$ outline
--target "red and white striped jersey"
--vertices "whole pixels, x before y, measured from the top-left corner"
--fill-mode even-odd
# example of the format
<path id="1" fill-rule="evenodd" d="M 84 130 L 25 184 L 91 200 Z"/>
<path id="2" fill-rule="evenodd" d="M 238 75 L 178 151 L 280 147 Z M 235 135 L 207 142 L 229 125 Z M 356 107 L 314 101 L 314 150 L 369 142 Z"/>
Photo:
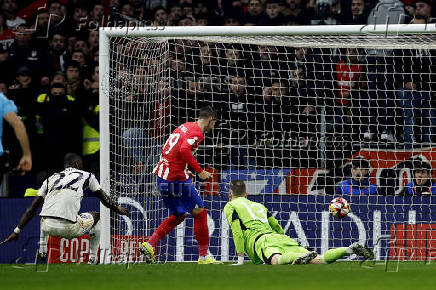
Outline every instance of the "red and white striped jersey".
<path id="1" fill-rule="evenodd" d="M 195 172 L 200 173 L 203 169 L 196 160 L 193 155 L 197 148 L 199 143 L 205 138 L 202 131 L 196 122 L 187 122 L 175 129 L 161 149 L 161 156 L 159 161 L 153 170 L 153 173 L 159 177 L 168 181 L 183 181 L 189 178 L 187 171 L 188 164 Z"/>

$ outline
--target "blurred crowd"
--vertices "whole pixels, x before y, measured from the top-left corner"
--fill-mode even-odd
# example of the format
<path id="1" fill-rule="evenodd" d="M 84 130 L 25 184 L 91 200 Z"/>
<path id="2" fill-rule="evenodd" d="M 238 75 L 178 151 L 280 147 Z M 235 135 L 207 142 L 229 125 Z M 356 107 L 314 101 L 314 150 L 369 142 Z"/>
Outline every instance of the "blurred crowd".
<path id="1" fill-rule="evenodd" d="M 435 114 L 433 108 L 434 92 L 432 78 L 436 54 L 430 50 L 398 50 L 322 49 L 243 45 L 224 45 L 174 41 L 168 64 L 173 78 L 185 80 L 182 86 L 168 90 L 169 82 L 160 82 L 158 90 L 175 97 L 172 102 L 174 119 L 181 123 L 192 115 L 183 108 L 205 104 L 213 100 L 223 121 L 215 133 L 213 141 L 216 146 L 209 156 L 216 156 L 221 160 L 204 160 L 227 166 L 298 167 L 318 166 L 319 146 L 320 123 L 326 124 L 325 132 L 334 136 L 348 136 L 349 141 L 366 141 L 369 147 L 373 141 L 401 144 L 406 149 L 414 148 L 418 144 L 432 144 Z M 51 172 L 62 169 L 62 158 L 68 151 L 83 154 L 86 170 L 99 174 L 99 38 L 98 27 L 147 25 L 152 26 L 229 25 L 298 25 L 404 23 L 431 23 L 435 5 L 429 0 L 235 0 L 202 1 L 198 0 L 129 0 L 38 0 L 34 1 L 1 0 L 0 12 L 0 91 L 16 103 L 19 115 L 26 126 L 31 145 L 36 185 Z M 132 125 L 122 132 L 124 145 L 130 148 L 137 148 L 134 139 L 142 138 L 148 147 L 154 146 L 149 135 L 137 130 L 140 126 Z M 11 129 L 6 126 L 3 141 L 10 152 L 10 164 L 16 163 L 21 154 L 15 153 L 17 144 Z M 210 77 L 226 76 L 226 89 L 214 91 Z M 118 68 L 133 74 L 152 74 L 149 63 L 148 67 Z M 146 161 L 147 153 L 130 152 L 136 157 L 137 170 L 142 170 L 141 164 L 154 161 Z M 298 140 L 289 146 L 273 140 Z M 321 107 L 331 108 L 325 112 L 326 120 L 321 120 Z M 342 160 L 336 154 L 326 158 Z M 284 163 L 284 160 L 297 160 L 299 163 Z M 239 146 L 231 143 L 236 139 Z M 301 149 L 291 151 L 293 146 Z"/>

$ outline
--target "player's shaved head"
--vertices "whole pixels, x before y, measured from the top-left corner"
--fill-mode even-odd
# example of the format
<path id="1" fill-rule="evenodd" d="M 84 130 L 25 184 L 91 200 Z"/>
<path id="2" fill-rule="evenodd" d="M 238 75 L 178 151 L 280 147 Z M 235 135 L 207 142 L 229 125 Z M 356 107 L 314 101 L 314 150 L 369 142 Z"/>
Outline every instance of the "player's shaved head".
<path id="1" fill-rule="evenodd" d="M 215 110 L 215 109 L 210 106 L 205 106 L 200 109 L 199 115 L 199 119 L 209 119 L 211 116 L 214 120 L 215 119 L 217 118 L 217 114 Z"/>
<path id="2" fill-rule="evenodd" d="M 64 158 L 64 168 L 68 168 L 70 167 L 75 168 L 80 170 L 83 169 L 83 164 L 82 159 L 78 154 L 74 153 L 67 153 Z"/>
<path id="3" fill-rule="evenodd" d="M 246 191 L 246 187 L 245 183 L 241 180 L 232 180 L 230 184 L 230 189 L 232 192 L 233 197 L 241 197 L 245 196 Z"/>

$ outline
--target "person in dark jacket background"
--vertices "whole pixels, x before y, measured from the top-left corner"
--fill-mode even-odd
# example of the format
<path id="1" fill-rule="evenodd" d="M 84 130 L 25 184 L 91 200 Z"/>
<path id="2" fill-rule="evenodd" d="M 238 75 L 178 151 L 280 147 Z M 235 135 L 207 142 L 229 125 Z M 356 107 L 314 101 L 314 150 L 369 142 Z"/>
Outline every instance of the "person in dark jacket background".
<path id="1" fill-rule="evenodd" d="M 352 160 L 351 177 L 337 184 L 336 189 L 336 194 L 343 195 L 341 194 L 358 195 L 371 195 L 378 194 L 378 190 L 377 185 L 370 182 L 370 176 L 369 178 L 370 170 L 370 163 L 364 158 L 359 156 Z"/>
<path id="2" fill-rule="evenodd" d="M 43 161 L 44 168 L 50 171 L 58 171 L 62 168 L 63 156 L 69 152 L 81 152 L 82 140 L 82 129 L 81 116 L 79 111 L 79 107 L 72 96 L 66 95 L 66 87 L 59 83 L 56 83 L 51 86 L 50 93 L 46 95 L 44 94 L 40 95 L 37 100 L 38 106 L 38 111 L 42 128 L 41 148 L 44 153 L 43 156 L 48 159 Z"/>
<path id="3" fill-rule="evenodd" d="M 432 169 L 431 164 L 425 161 L 421 160 L 415 160 L 413 167 L 413 181 L 407 184 L 403 191 L 403 195 L 427 195 L 436 194 L 436 183 L 433 182 L 432 177 Z"/>

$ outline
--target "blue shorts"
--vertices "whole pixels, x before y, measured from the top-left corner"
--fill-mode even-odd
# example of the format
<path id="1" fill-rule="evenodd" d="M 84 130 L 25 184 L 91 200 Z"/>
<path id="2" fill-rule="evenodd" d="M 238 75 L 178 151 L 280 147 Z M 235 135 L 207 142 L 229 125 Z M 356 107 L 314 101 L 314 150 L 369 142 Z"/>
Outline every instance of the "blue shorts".
<path id="1" fill-rule="evenodd" d="M 192 212 L 193 209 L 197 207 L 200 208 L 204 208 L 204 204 L 196 189 L 194 185 L 190 179 L 186 179 L 185 181 L 168 181 L 161 178 L 157 176 L 157 185 L 162 197 L 165 206 L 169 209 L 170 215 L 173 214 L 177 216 Z"/>

